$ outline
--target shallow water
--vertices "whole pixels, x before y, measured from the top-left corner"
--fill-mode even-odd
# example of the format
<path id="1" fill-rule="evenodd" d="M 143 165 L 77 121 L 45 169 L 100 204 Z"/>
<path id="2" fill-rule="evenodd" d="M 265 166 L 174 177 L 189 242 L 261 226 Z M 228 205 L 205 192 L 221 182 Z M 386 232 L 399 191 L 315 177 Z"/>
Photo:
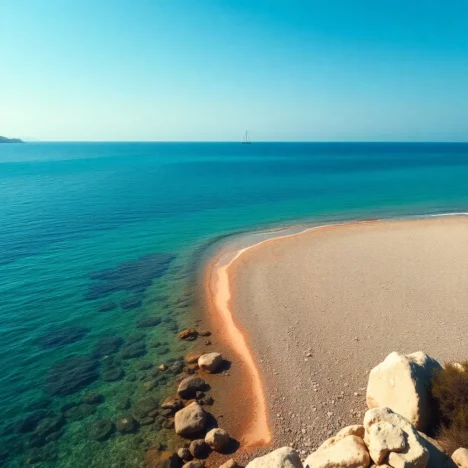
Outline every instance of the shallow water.
<path id="1" fill-rule="evenodd" d="M 156 422 L 141 426 L 134 434 L 122 435 L 115 430 L 105 441 L 94 440 L 91 435 L 98 419 L 113 422 L 138 410 L 140 399 L 152 396 L 158 401 L 173 390 L 173 376 L 161 377 L 153 367 L 162 362 L 171 362 L 183 355 L 188 346 L 176 340 L 176 331 L 187 325 L 194 308 L 195 272 L 205 248 L 225 235 L 299 222 L 324 222 L 333 220 L 463 211 L 468 209 L 468 145 L 417 144 L 263 144 L 63 143 L 0 145 L 0 324 L 0 408 L 2 413 L 1 448 L 4 466 L 18 467 L 34 461 L 37 466 L 83 467 L 142 466 L 145 449 L 158 443 L 171 446 L 170 431 L 160 428 Z M 86 392 L 102 393 L 104 402 L 66 409 L 63 405 L 80 402 Z M 123 397 L 129 397 L 131 406 L 121 410 Z M 105 341 L 96 349 L 99 340 L 110 336 L 123 338 Z M 43 420 L 34 425 L 34 416 Z"/>

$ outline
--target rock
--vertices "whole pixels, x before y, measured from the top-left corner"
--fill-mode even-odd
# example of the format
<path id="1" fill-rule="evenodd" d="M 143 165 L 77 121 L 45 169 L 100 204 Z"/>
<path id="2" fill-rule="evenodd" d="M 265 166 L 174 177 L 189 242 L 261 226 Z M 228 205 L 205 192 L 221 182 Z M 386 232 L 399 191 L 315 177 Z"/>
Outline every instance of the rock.
<path id="1" fill-rule="evenodd" d="M 129 408 L 131 404 L 130 399 L 127 397 L 123 397 L 117 401 L 115 407 L 120 410 L 124 410 Z"/>
<path id="2" fill-rule="evenodd" d="M 137 332 L 130 334 L 127 338 L 127 344 L 133 344 L 144 340 L 146 337 L 145 333 L 141 332 Z"/>
<path id="3" fill-rule="evenodd" d="M 438 444 L 438 442 L 421 432 L 419 432 L 423 446 L 425 447 L 429 454 L 429 460 L 426 468 L 456 468 L 456 465 L 450 457 L 445 453 L 443 448 Z"/>
<path id="4" fill-rule="evenodd" d="M 175 412 L 176 411 L 184 407 L 184 405 L 183 401 L 176 396 L 169 396 L 171 397 L 167 397 L 161 405 L 161 408 L 170 410 Z"/>
<path id="5" fill-rule="evenodd" d="M 372 426 L 384 422 L 389 423 L 397 427 L 403 431 L 406 444 L 405 448 L 398 453 L 393 451 L 388 454 L 388 458 L 385 462 L 395 468 L 403 467 L 414 468 L 425 468 L 428 462 L 429 456 L 428 450 L 424 447 L 422 439 L 413 425 L 407 419 L 388 408 L 378 408 L 369 410 L 366 412 L 364 420 L 365 433 L 365 441 L 369 446 L 373 431 Z"/>
<path id="6" fill-rule="evenodd" d="M 177 451 L 177 455 L 184 461 L 188 461 L 192 460 L 193 457 L 188 448 L 184 447 L 182 448 L 181 448 Z"/>
<path id="7" fill-rule="evenodd" d="M 205 390 L 206 386 L 206 382 L 201 378 L 197 376 L 191 376 L 182 380 L 179 385 L 177 392 L 181 398 L 187 399 L 195 396 L 197 391 L 201 391 Z"/>
<path id="8" fill-rule="evenodd" d="M 221 468 L 240 468 L 240 466 L 235 460 L 231 459 L 218 467 Z"/>
<path id="9" fill-rule="evenodd" d="M 174 418 L 166 418 L 162 423 L 162 427 L 169 430 L 174 428 L 175 423 L 174 422 Z"/>
<path id="10" fill-rule="evenodd" d="M 104 367 L 101 372 L 101 379 L 104 381 L 109 382 L 113 382 L 119 380 L 123 378 L 125 374 L 123 370 L 120 366 L 114 365 L 110 365 Z"/>
<path id="11" fill-rule="evenodd" d="M 49 370 L 47 374 L 45 387 L 48 393 L 52 395 L 68 395 L 77 392 L 96 380 L 99 375 L 99 362 L 90 356 L 78 356 L 72 355 L 54 364 Z"/>
<path id="12" fill-rule="evenodd" d="M 123 345 L 124 341 L 121 337 L 117 336 L 109 336 L 101 338 L 94 347 L 93 352 L 93 356 L 98 357 L 102 357 L 114 354 L 119 351 L 120 347 Z"/>
<path id="13" fill-rule="evenodd" d="M 153 364 L 151 362 L 147 361 L 139 361 L 135 366 L 136 369 L 141 370 L 148 370 L 152 368 L 153 368 Z"/>
<path id="14" fill-rule="evenodd" d="M 145 328 L 154 327 L 160 325 L 161 321 L 161 319 L 157 317 L 147 317 L 140 320 L 136 323 L 137 328 Z"/>
<path id="15" fill-rule="evenodd" d="M 337 467 L 356 468 L 367 468 L 370 464 L 370 457 L 366 446 L 363 440 L 359 436 L 351 435 L 339 439 L 333 438 L 327 440 L 313 453 L 305 460 L 304 468 L 333 468 Z"/>
<path id="16" fill-rule="evenodd" d="M 106 303 L 108 304 L 104 304 L 98 308 L 98 312 L 106 312 L 114 310 L 117 306 L 117 304 L 113 303 Z"/>
<path id="17" fill-rule="evenodd" d="M 194 458 L 203 458 L 207 456 L 208 450 L 209 448 L 204 439 L 197 439 L 195 440 L 194 440 L 190 443 L 189 450 L 191 454 Z"/>
<path id="18" fill-rule="evenodd" d="M 363 439 L 365 434 L 365 430 L 364 426 L 360 425 L 352 425 L 346 427 L 342 429 L 336 434 L 335 438 L 342 438 L 346 437 L 350 435 L 354 435 Z"/>
<path id="19" fill-rule="evenodd" d="M 145 468 L 180 468 L 182 465 L 180 458 L 174 452 L 168 451 L 160 451 L 155 449 L 151 449 L 146 452 L 145 461 Z"/>
<path id="20" fill-rule="evenodd" d="M 208 396 L 205 396 L 199 400 L 199 404 L 206 405 L 210 406 L 214 404 L 214 400 L 211 396 L 207 395 Z"/>
<path id="21" fill-rule="evenodd" d="M 52 433 L 56 432 L 63 426 L 64 422 L 62 416 L 51 416 L 53 417 L 48 417 L 41 420 L 36 427 L 35 432 L 36 435 L 42 438 L 44 438 L 48 435 Z"/>
<path id="22" fill-rule="evenodd" d="M 96 406 L 84 403 L 79 405 L 74 406 L 64 412 L 66 418 L 71 421 L 78 421 L 83 419 L 95 413 L 96 411 Z"/>
<path id="23" fill-rule="evenodd" d="M 152 253 L 143 255 L 139 258 L 123 262 L 111 268 L 99 271 L 95 271 L 89 274 L 89 278 L 93 281 L 90 285 L 85 298 L 91 300 L 102 298 L 120 291 L 136 294 L 143 294 L 147 288 L 151 286 L 153 280 L 162 276 L 166 273 L 170 265 L 175 258 L 175 255 L 168 253 Z"/>
<path id="24" fill-rule="evenodd" d="M 20 433 L 26 433 L 34 431 L 37 425 L 41 420 L 45 418 L 53 415 L 54 414 L 50 411 L 42 409 L 43 410 L 38 410 L 33 412 L 29 414 L 18 423 L 16 427 L 16 431 Z"/>
<path id="25" fill-rule="evenodd" d="M 459 468 L 468 468 L 468 449 L 464 448 L 458 448 L 452 455 L 452 459 Z"/>
<path id="26" fill-rule="evenodd" d="M 123 434 L 128 434 L 136 432 L 138 428 L 138 424 L 132 416 L 127 416 L 120 419 L 116 422 L 116 426 L 118 431 Z"/>
<path id="27" fill-rule="evenodd" d="M 211 332 L 207 330 L 203 330 L 198 332 L 199 335 L 205 337 L 211 336 Z"/>
<path id="28" fill-rule="evenodd" d="M 147 416 L 147 417 L 140 419 L 140 421 L 139 421 L 141 426 L 146 426 L 150 425 L 154 423 L 155 419 L 152 417 Z"/>
<path id="29" fill-rule="evenodd" d="M 205 437 L 205 441 L 211 449 L 215 451 L 220 452 L 226 447 L 229 442 L 230 438 L 228 432 L 223 429 L 218 428 L 214 428 L 207 433 Z"/>
<path id="30" fill-rule="evenodd" d="M 202 461 L 198 460 L 193 460 L 183 465 L 183 468 L 204 468 L 205 466 L 205 465 Z"/>
<path id="31" fill-rule="evenodd" d="M 73 343 L 80 340 L 86 336 L 91 330 L 89 327 L 81 326 L 72 326 L 70 327 L 65 327 L 47 332 L 46 334 L 39 338 L 38 342 L 39 346 L 43 349 L 56 349 Z"/>
<path id="32" fill-rule="evenodd" d="M 98 404 L 103 403 L 104 399 L 103 395 L 96 392 L 88 392 L 83 395 L 82 399 L 82 403 L 89 404 Z"/>
<path id="33" fill-rule="evenodd" d="M 128 344 L 121 349 L 120 355 L 122 359 L 130 359 L 140 357 L 146 354 L 146 352 L 147 352 L 145 343 L 142 341 L 138 341 L 138 342 L 130 344 Z"/>
<path id="34" fill-rule="evenodd" d="M 105 420 L 95 420 L 89 429 L 89 433 L 92 438 L 99 441 L 103 441 L 109 438 L 114 430 L 114 426 L 111 421 Z"/>
<path id="35" fill-rule="evenodd" d="M 158 366 L 158 370 L 162 371 L 166 371 L 168 369 L 167 365 L 163 364 L 162 364 Z"/>
<path id="36" fill-rule="evenodd" d="M 249 463 L 246 468 L 301 468 L 303 467 L 298 454 L 292 447 L 283 447 L 269 453 L 269 454 L 256 458 Z M 316 468 L 314 464 L 309 468 Z"/>
<path id="37" fill-rule="evenodd" d="M 184 330 L 179 333 L 178 337 L 183 340 L 192 341 L 196 339 L 198 335 L 198 333 L 194 328 L 191 328 Z"/>
<path id="38" fill-rule="evenodd" d="M 153 396 L 148 396 L 137 400 L 134 406 L 133 413 L 137 418 L 142 418 L 147 416 L 150 412 L 159 408 L 158 402 Z"/>
<path id="39" fill-rule="evenodd" d="M 192 364 L 196 363 L 202 354 L 203 353 L 198 352 L 194 351 L 196 352 L 191 352 L 187 353 L 184 359 L 187 364 Z"/>
<path id="40" fill-rule="evenodd" d="M 184 365 L 184 364 L 183 360 L 176 360 L 170 365 L 169 370 L 171 373 L 175 374 L 179 374 L 183 371 Z"/>
<path id="41" fill-rule="evenodd" d="M 382 464 L 390 452 L 400 452 L 404 450 L 406 446 L 405 437 L 403 431 L 398 427 L 393 424 L 387 422 L 375 423 L 370 428 L 368 438 L 369 442 L 368 447 L 371 458 L 378 465 Z"/>
<path id="42" fill-rule="evenodd" d="M 430 387 L 433 374 L 435 370 L 441 369 L 441 365 L 435 360 L 422 352 L 417 352 L 405 356 L 394 351 L 386 357 L 384 361 L 370 371 L 367 392 L 367 404 L 369 408 L 387 407 L 404 417 L 419 430 L 424 431 L 429 427 L 435 416 L 431 403 Z"/>
<path id="43" fill-rule="evenodd" d="M 196 434 L 203 431 L 207 420 L 207 412 L 195 402 L 175 413 L 175 431 L 178 435 L 185 436 Z"/>
<path id="44" fill-rule="evenodd" d="M 222 354 L 214 352 L 213 353 L 203 354 L 198 360 L 198 364 L 201 369 L 209 373 L 213 373 L 217 371 L 222 364 L 223 360 Z"/>

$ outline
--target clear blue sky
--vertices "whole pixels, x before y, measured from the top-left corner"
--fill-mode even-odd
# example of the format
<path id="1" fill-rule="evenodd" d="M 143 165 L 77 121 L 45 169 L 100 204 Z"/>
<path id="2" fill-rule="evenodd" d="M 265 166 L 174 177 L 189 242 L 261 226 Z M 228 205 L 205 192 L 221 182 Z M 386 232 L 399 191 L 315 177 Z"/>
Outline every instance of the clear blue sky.
<path id="1" fill-rule="evenodd" d="M 426 141 L 468 141 L 468 2 L 464 0 L 303 0 L 0 0 L 0 135 L 31 137 L 44 140 L 239 140 L 247 127 L 255 140 Z"/>

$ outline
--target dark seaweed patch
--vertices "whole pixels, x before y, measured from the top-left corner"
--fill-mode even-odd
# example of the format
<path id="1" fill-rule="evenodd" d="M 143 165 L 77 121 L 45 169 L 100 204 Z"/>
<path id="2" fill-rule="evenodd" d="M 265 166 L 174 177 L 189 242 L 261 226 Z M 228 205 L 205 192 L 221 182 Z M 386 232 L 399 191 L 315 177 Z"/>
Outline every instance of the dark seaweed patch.
<path id="1" fill-rule="evenodd" d="M 143 293 L 151 284 L 152 280 L 164 275 L 175 257 L 173 254 L 167 254 L 155 253 L 145 255 L 133 261 L 124 262 L 114 268 L 94 272 L 89 275 L 90 279 L 97 282 L 89 286 L 88 292 L 85 297 L 88 300 L 92 300 L 105 297 L 115 292 L 124 291 L 129 291 L 138 294 Z"/>
<path id="2" fill-rule="evenodd" d="M 65 327 L 58 329 L 52 330 L 48 332 L 39 338 L 37 342 L 42 349 L 54 349 L 68 345 L 80 340 L 90 332 L 90 328 L 83 326 L 73 326 L 69 327 Z"/>
<path id="3" fill-rule="evenodd" d="M 80 356 L 72 355 L 54 364 L 49 370 L 46 379 L 45 387 L 47 392 L 52 395 L 66 395 L 74 393 L 85 387 L 97 379 L 99 375 L 99 361 L 90 356 Z"/>

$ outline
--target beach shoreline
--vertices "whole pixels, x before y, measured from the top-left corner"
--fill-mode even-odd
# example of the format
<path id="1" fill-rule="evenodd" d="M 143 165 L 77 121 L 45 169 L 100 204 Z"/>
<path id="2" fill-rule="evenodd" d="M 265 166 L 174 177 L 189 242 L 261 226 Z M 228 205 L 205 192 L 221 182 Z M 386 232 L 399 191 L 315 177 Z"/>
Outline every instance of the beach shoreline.
<path id="1" fill-rule="evenodd" d="M 221 339 L 227 347 L 231 348 L 244 366 L 243 376 L 255 384 L 250 386 L 250 412 L 256 417 L 251 417 L 241 438 L 241 447 L 247 451 L 269 446 L 294 443 L 289 435 L 300 435 L 297 449 L 310 450 L 335 429 L 326 418 L 331 412 L 336 418 L 336 411 L 329 411 L 339 402 L 348 401 L 347 416 L 343 408 L 338 411 L 340 425 L 351 424 L 357 422 L 365 409 L 363 405 L 366 379 L 362 375 L 336 390 L 335 395 L 333 389 L 337 382 L 329 382 L 330 377 L 321 376 L 321 368 L 314 350 L 301 349 L 302 362 L 314 361 L 314 370 L 308 378 L 307 384 L 314 395 L 315 406 L 310 406 L 308 420 L 313 419 L 313 424 L 302 423 L 293 427 L 290 434 L 282 432 L 291 416 L 297 417 L 292 408 L 302 407 L 301 403 L 293 404 L 285 393 L 288 383 L 280 380 L 286 363 L 283 358 L 275 361 L 272 343 L 266 342 L 259 329 L 265 322 L 265 314 L 261 311 L 262 305 L 252 298 L 259 287 L 260 272 L 253 273 L 264 258 L 275 251 L 276 261 L 287 254 L 288 249 L 295 248 L 311 237 L 320 237 L 319 242 L 324 242 L 325 237 L 343 236 L 356 228 L 371 231 L 375 228 L 379 235 L 387 229 L 391 231 L 398 226 L 419 231 L 421 227 L 456 225 L 465 227 L 468 219 L 463 212 L 451 215 L 430 216 L 398 220 L 362 220 L 308 227 L 294 233 L 272 232 L 272 236 L 248 246 L 230 252 L 229 245 L 208 262 L 205 274 L 205 288 L 209 306 L 209 318 L 221 334 Z M 287 327 L 279 331 L 279 343 L 290 346 L 302 326 L 292 322 L 292 335 Z M 343 341 L 352 340 L 354 349 L 362 338 L 347 335 Z M 414 342 L 414 349 L 395 349 L 403 352 L 415 351 L 425 346 Z M 308 438 L 311 428 L 317 429 L 317 424 L 322 426 L 315 436 Z M 261 266 L 265 271 L 276 270 L 271 264 Z M 259 305 L 260 312 L 252 313 L 252 303 Z M 376 355 L 371 361 L 375 365 L 384 356 Z M 315 341 L 310 340 L 311 349 L 316 345 Z M 260 316 L 253 320 L 249 314 Z M 294 270 L 300 270 L 300 265 L 296 265 Z M 296 387 L 290 393 L 297 394 Z M 361 325 L 368 327 L 364 320 Z M 234 366 L 238 365 L 238 361 L 234 361 Z M 325 378 L 326 384 L 320 382 Z M 358 395 L 362 401 L 357 402 Z"/>

